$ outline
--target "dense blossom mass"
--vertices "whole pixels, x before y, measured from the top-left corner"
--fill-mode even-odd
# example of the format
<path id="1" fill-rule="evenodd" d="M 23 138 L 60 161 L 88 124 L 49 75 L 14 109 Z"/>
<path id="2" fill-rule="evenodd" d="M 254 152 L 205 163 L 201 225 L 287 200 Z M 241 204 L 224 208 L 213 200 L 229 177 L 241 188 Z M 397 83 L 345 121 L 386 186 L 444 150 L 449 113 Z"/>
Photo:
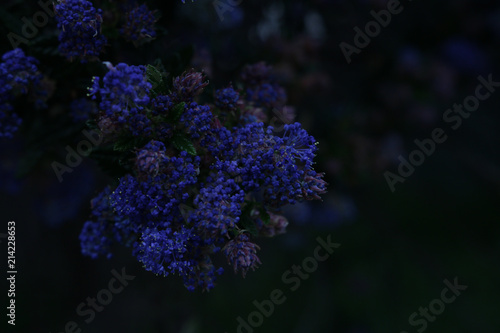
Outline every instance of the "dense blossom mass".
<path id="1" fill-rule="evenodd" d="M 261 264 L 257 254 L 259 247 L 250 239 L 258 235 L 271 237 L 285 232 L 288 221 L 278 212 L 285 205 L 317 198 L 326 191 L 326 184 L 322 179 L 323 175 L 313 170 L 313 159 L 317 150 L 315 140 L 297 123 L 287 124 L 278 130 L 260 120 L 269 118 L 271 110 L 286 102 L 284 91 L 271 76 L 271 67 L 261 63 L 245 68 L 242 77 L 244 88 L 240 91 L 231 86 L 215 91 L 213 104 L 198 104 L 199 96 L 208 83 L 201 72 L 189 71 L 173 79 L 170 85 L 156 67 L 131 66 L 121 63 L 114 66 L 108 63 L 108 71 L 103 78 L 96 77 L 89 92 L 98 103 L 99 109 L 96 123 L 106 140 L 124 155 L 120 162 L 127 172 L 119 180 L 118 185 L 104 189 L 92 202 L 91 220 L 86 222 L 80 237 L 83 253 L 92 257 L 99 255 L 110 256 L 112 243 L 121 243 L 131 247 L 134 255 L 148 271 L 165 276 L 174 274 L 180 276 L 188 290 L 213 288 L 216 276 L 224 270 L 212 262 L 213 254 L 222 253 L 236 272 L 246 273 Z"/>

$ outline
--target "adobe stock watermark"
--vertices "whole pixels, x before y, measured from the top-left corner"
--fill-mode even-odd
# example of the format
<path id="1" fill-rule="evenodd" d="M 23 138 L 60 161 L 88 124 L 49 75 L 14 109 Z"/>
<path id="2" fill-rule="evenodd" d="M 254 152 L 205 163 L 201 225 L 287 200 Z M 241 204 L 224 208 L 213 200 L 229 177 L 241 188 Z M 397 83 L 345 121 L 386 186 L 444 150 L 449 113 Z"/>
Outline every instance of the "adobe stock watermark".
<path id="1" fill-rule="evenodd" d="M 224 15 L 226 12 L 230 12 L 234 11 L 235 7 L 239 6 L 242 2 L 244 0 L 214 0 L 213 3 L 214 8 L 220 20 L 223 21 L 224 19 Z"/>
<path id="2" fill-rule="evenodd" d="M 83 157 L 87 157 L 92 152 L 93 148 L 97 146 L 101 143 L 103 139 L 102 135 L 96 131 L 90 130 L 92 131 L 83 130 L 82 133 L 89 140 L 82 140 L 76 145 L 76 150 L 68 145 L 65 148 L 67 152 L 66 159 L 65 158 L 66 165 L 56 161 L 52 161 L 51 165 L 59 181 L 59 182 L 63 182 L 63 173 L 69 173 L 73 172 L 73 168 L 77 167 L 82 163 Z"/>
<path id="3" fill-rule="evenodd" d="M 383 172 L 385 179 L 392 193 L 394 193 L 396 183 L 405 183 L 405 180 L 413 174 L 416 168 L 424 163 L 427 157 L 429 157 L 435 152 L 437 144 L 444 143 L 448 137 L 442 128 L 435 128 L 431 133 L 430 137 L 422 140 L 415 139 L 414 143 L 418 147 L 411 151 L 407 159 L 400 155 L 398 159 L 400 163 L 397 169 L 398 175 L 388 171 Z M 456 130 L 462 125 L 463 119 L 468 119 L 472 113 L 478 109 L 481 101 L 488 99 L 495 91 L 497 87 L 500 87 L 500 82 L 494 82 L 491 73 L 486 80 L 483 76 L 478 76 L 479 85 L 476 86 L 474 94 L 466 97 L 461 104 L 454 103 L 453 108 L 447 109 L 443 114 L 443 120 L 446 124 L 450 124 L 452 130 Z"/>
<path id="4" fill-rule="evenodd" d="M 100 290 L 97 294 L 95 298 L 87 297 L 86 301 L 80 303 L 76 308 L 76 314 L 81 317 L 85 317 L 84 322 L 89 325 L 95 318 L 97 312 L 102 312 L 105 306 L 109 305 L 112 301 L 114 296 L 122 292 L 127 285 L 128 287 L 129 281 L 135 280 L 135 276 L 126 274 L 124 266 L 120 273 L 114 269 L 111 272 L 113 276 L 109 281 L 107 287 Z M 76 321 L 69 321 L 64 325 L 64 330 L 58 333 L 81 333 L 82 330 Z"/>
<path id="5" fill-rule="evenodd" d="M 371 43 L 371 38 L 375 38 L 379 35 L 383 28 L 387 27 L 390 23 L 393 15 L 400 14 L 404 8 L 400 1 L 401 0 L 388 0 L 386 9 L 383 9 L 377 12 L 374 9 L 369 12 L 374 19 L 366 23 L 363 31 L 357 26 L 353 28 L 354 32 L 356 33 L 353 41 L 354 45 L 342 41 L 339 46 L 348 64 L 350 64 L 352 60 L 351 58 L 353 54 L 358 54 Z M 406 0 L 410 2 L 413 0 Z"/>
<path id="6" fill-rule="evenodd" d="M 468 286 L 459 284 L 456 276 L 452 283 L 446 279 L 443 281 L 446 286 L 441 292 L 440 297 L 432 300 L 427 307 L 419 307 L 418 312 L 414 312 L 409 316 L 408 323 L 413 327 L 419 327 L 416 332 L 421 333 L 427 329 L 429 321 L 431 323 L 435 321 L 437 317 L 443 313 L 446 307 L 445 304 L 450 304 L 454 302 L 458 296 L 460 296 L 462 291 L 466 290 Z M 410 333 L 407 331 L 402 331 L 399 333 Z"/>
<path id="7" fill-rule="evenodd" d="M 22 37 L 13 32 L 8 32 L 7 37 L 13 49 L 17 48 L 22 44 L 29 44 L 30 39 L 33 39 L 38 33 L 40 28 L 42 28 L 46 26 L 50 20 L 48 19 L 55 16 L 55 11 L 49 7 L 53 4 L 53 0 L 40 0 L 37 2 L 41 9 L 32 16 L 31 20 L 24 16 L 20 19 L 23 23 L 21 30 Z"/>
<path id="8" fill-rule="evenodd" d="M 300 286 L 302 281 L 307 280 L 311 274 L 317 270 L 319 263 L 327 260 L 341 244 L 331 242 L 331 235 L 327 235 L 326 240 L 320 237 L 316 239 L 319 244 L 314 250 L 313 255 L 303 259 L 301 265 L 292 265 L 290 269 L 284 272 L 281 277 L 282 282 L 286 285 L 289 291 L 296 291 Z M 269 318 L 274 312 L 276 306 L 284 303 L 287 299 L 284 289 L 274 289 L 269 293 L 269 298 L 261 301 L 255 300 L 252 303 L 256 309 L 250 313 L 244 318 L 238 315 L 237 320 L 238 325 L 236 333 L 253 333 L 255 328 L 262 326 L 266 318 Z"/>

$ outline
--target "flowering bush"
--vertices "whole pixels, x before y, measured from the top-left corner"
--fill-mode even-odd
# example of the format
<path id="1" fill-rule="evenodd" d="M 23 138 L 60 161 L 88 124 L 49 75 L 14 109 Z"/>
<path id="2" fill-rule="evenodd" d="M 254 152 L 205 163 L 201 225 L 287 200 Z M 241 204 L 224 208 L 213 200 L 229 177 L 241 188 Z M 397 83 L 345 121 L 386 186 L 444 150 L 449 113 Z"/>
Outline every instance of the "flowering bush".
<path id="1" fill-rule="evenodd" d="M 197 99 L 207 85 L 202 73 L 191 71 L 173 79 L 170 85 L 156 66 L 131 66 L 121 63 L 115 66 L 108 64 L 109 71 L 102 78 L 96 77 L 89 94 L 99 101 L 99 115 L 96 121 L 106 140 L 118 153 L 117 158 L 126 171 L 116 187 L 108 187 L 94 200 L 92 220 L 87 222 L 80 237 L 84 254 L 94 257 L 98 254 L 110 255 L 110 244 L 116 242 L 131 246 L 134 254 L 147 270 L 161 275 L 180 274 L 188 290 L 213 288 L 215 276 L 223 271 L 212 263 L 212 255 L 222 251 L 234 269 L 244 275 L 250 269 L 255 269 L 260 262 L 256 253 L 259 247 L 250 241 L 250 237 L 260 234 L 270 236 L 284 232 L 287 223 L 277 212 L 282 206 L 304 200 L 319 199 L 326 186 L 321 174 L 314 171 L 313 160 L 317 148 L 315 140 L 297 123 L 286 125 L 281 133 L 254 118 L 250 121 L 247 115 L 259 107 L 261 112 L 270 112 L 271 108 L 261 109 L 265 105 L 251 97 L 240 103 L 239 94 L 231 87 L 215 91 L 214 104 L 198 104 Z M 251 69 L 246 69 L 245 75 L 250 75 Z"/>
<path id="2" fill-rule="evenodd" d="M 288 222 L 279 212 L 283 206 L 306 200 L 318 199 L 326 190 L 326 183 L 313 167 L 317 142 L 299 123 L 288 124 L 281 128 L 270 126 L 273 113 L 285 113 L 286 94 L 284 88 L 279 85 L 271 67 L 262 62 L 246 66 L 236 83 L 207 94 L 208 80 L 203 72 L 192 69 L 173 75 L 160 58 L 152 65 L 134 65 L 123 62 L 98 61 L 105 55 L 104 48 L 121 38 L 138 46 L 154 39 L 157 14 L 145 6 L 134 3 L 122 7 L 110 3 L 104 11 L 85 0 L 60 0 L 53 5 L 59 34 L 59 56 L 72 65 L 52 74 L 64 81 L 66 68 L 94 76 L 85 83 L 87 96 L 82 95 L 81 81 L 68 80 L 67 94 L 58 90 L 46 123 L 49 129 L 61 123 L 63 133 L 77 132 L 88 126 L 102 137 L 98 146 L 81 149 L 86 141 L 81 141 L 76 149 L 96 159 L 118 181 L 107 186 L 92 200 L 89 220 L 85 222 L 79 238 L 83 254 L 92 258 L 111 257 L 114 244 L 126 245 L 145 269 L 159 275 L 179 275 L 188 289 L 212 290 L 217 275 L 224 271 L 213 262 L 215 254 L 225 255 L 235 272 L 246 273 L 260 264 L 254 239 L 258 236 L 270 237 L 284 233 Z M 5 54 L 0 69 L 0 137 L 10 137 L 22 121 L 10 103 L 19 95 L 34 95 L 37 106 L 43 105 L 46 95 L 41 84 L 43 75 L 38 71 L 36 58 L 25 56 L 20 48 Z M 81 162 L 81 156 L 67 155 L 66 164 L 74 166 Z M 67 110 L 68 120 L 54 121 L 61 109 Z M 51 153 L 56 149 L 48 146 L 51 140 L 41 140 L 46 146 L 37 150 Z M 60 172 L 73 172 L 70 167 L 61 165 Z M 54 129 L 56 139 L 62 136 Z M 67 146 L 69 154 L 76 151 Z"/>

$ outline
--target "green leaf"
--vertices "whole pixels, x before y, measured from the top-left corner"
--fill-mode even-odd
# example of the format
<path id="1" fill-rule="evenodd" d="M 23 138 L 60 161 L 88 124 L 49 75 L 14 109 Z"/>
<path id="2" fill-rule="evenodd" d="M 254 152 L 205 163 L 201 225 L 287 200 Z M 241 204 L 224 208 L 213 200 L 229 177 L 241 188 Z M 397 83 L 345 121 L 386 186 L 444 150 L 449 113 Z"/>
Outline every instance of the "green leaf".
<path id="1" fill-rule="evenodd" d="M 259 209 L 259 214 L 261 219 L 265 225 L 268 225 L 270 222 L 270 216 L 266 209 L 265 210 L 264 206 L 260 206 Z"/>
<path id="2" fill-rule="evenodd" d="M 146 72 L 147 80 L 151 83 L 152 87 L 151 91 L 152 91 L 154 95 L 158 95 L 164 93 L 165 93 L 166 87 L 166 86 L 163 80 L 163 76 L 161 72 L 154 66 L 148 64 L 146 67 Z"/>
<path id="3" fill-rule="evenodd" d="M 192 142 L 182 134 L 178 134 L 173 137 L 173 141 L 172 142 L 173 144 L 178 150 L 185 151 L 194 156 L 197 154 L 196 150 Z"/>
<path id="4" fill-rule="evenodd" d="M 185 104 L 187 103 L 182 102 L 180 103 L 175 105 L 169 113 L 167 120 L 172 123 L 176 123 L 178 121 L 185 109 Z"/>
<path id="5" fill-rule="evenodd" d="M 256 207 L 257 203 L 254 201 L 245 201 L 245 204 L 242 210 L 242 212 L 239 223 L 239 226 L 244 229 L 251 234 L 255 236 L 259 235 L 258 234 L 258 230 L 254 219 L 251 218 L 251 214 L 252 210 Z"/>
<path id="6" fill-rule="evenodd" d="M 121 177 L 128 173 L 131 171 L 129 167 L 125 165 L 122 161 L 127 160 L 126 155 L 115 150 L 110 146 L 99 146 L 94 149 L 90 155 L 91 158 L 96 161 L 102 170 L 109 175 L 113 177 Z"/>
<path id="7" fill-rule="evenodd" d="M 147 138 L 133 137 L 131 135 L 123 134 L 118 137 L 113 147 L 114 151 L 125 152 L 129 152 L 138 147 L 142 147 L 146 144 L 148 139 Z"/>
<path id="8" fill-rule="evenodd" d="M 130 138 L 125 136 L 119 136 L 114 144 L 113 149 L 116 151 L 123 152 L 127 151 L 132 147 Z"/>
<path id="9" fill-rule="evenodd" d="M 99 130 L 98 124 L 96 120 L 94 119 L 90 119 L 85 122 L 87 123 L 85 123 L 88 128 L 92 130 Z"/>
<path id="10" fill-rule="evenodd" d="M 252 219 L 247 215 L 242 215 L 240 219 L 240 223 L 241 227 L 254 236 L 258 236 L 258 230 L 253 219 Z"/>
<path id="11" fill-rule="evenodd" d="M 181 203 L 180 205 L 179 203 L 179 209 L 185 221 L 188 221 L 188 218 L 191 213 L 191 212 L 195 210 L 196 209 L 185 204 Z"/>

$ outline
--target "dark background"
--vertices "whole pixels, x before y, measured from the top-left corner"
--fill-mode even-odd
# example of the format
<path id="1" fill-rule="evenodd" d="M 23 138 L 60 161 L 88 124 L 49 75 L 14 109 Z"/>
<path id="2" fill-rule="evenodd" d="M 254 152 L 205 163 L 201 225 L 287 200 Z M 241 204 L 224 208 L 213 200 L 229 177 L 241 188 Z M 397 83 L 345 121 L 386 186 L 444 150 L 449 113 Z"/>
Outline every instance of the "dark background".
<path id="1" fill-rule="evenodd" d="M 204 69 L 214 90 L 236 81 L 243 65 L 263 60 L 273 65 L 289 97 L 288 104 L 296 107 L 297 119 L 320 142 L 316 170 L 325 172 L 329 190 L 321 202 L 310 202 L 288 209 L 289 232 L 273 239 L 259 239 L 261 267 L 243 278 L 234 274 L 228 266 L 212 292 L 188 292 L 177 277 L 160 278 L 144 270 L 126 248 L 115 248 L 115 258 L 94 260 L 81 256 L 78 235 L 90 212 L 90 201 L 110 180 L 89 157 L 60 183 L 49 165 L 55 159 L 62 160 L 65 145 L 78 143 L 80 127 L 67 127 L 67 103 L 73 98 L 84 95 L 95 65 L 70 64 L 57 54 L 57 31 L 52 20 L 24 50 L 41 60 L 40 70 L 54 81 L 55 89 L 45 113 L 21 109 L 25 125 L 12 140 L 0 140 L 1 234 L 7 231 L 7 221 L 16 221 L 16 262 L 18 269 L 16 289 L 16 326 L 14 332 L 63 332 L 67 321 L 75 321 L 83 332 L 237 332 L 237 316 L 245 318 L 256 308 L 252 302 L 267 299 L 273 289 L 281 289 L 287 298 L 254 332 L 335 332 L 358 333 L 416 332 L 422 325 L 410 326 L 409 316 L 441 295 L 445 279 L 469 286 L 427 326 L 425 332 L 499 332 L 500 233 L 498 204 L 500 195 L 499 122 L 500 91 L 494 93 L 455 131 L 441 119 L 446 110 L 475 92 L 479 74 L 499 82 L 500 3 L 493 1 L 402 1 L 403 10 L 348 63 L 339 48 L 341 42 L 353 44 L 356 26 L 363 28 L 373 18 L 369 11 L 386 9 L 386 1 L 258 1 L 244 0 L 220 20 L 211 0 L 185 3 L 171 0 L 146 2 L 161 13 L 157 40 L 138 48 L 114 38 L 102 61 L 150 64 L 157 58 L 167 58 L 179 72 L 189 67 Z M 397 172 L 400 155 L 406 158 L 416 147 L 413 140 L 429 138 L 434 128 L 443 128 L 449 138 L 391 193 L 383 172 Z M 107 287 L 113 271 L 123 269 L 136 278 L 87 324 L 75 311 L 78 305 Z M 293 291 L 282 280 L 282 274 L 314 253 L 318 237 L 328 238 L 342 245 Z M 4 1 L 0 10 L 2 53 L 11 49 L 6 36 L 9 31 L 19 31 L 23 16 L 30 17 L 40 9 L 34 1 Z M 6 321 L 5 310 L 7 285 L 2 281 L 2 326 Z M 106 2 L 93 1 L 96 6 L 106 9 Z M 5 254 L 8 246 L 3 238 L 0 247 Z"/>

